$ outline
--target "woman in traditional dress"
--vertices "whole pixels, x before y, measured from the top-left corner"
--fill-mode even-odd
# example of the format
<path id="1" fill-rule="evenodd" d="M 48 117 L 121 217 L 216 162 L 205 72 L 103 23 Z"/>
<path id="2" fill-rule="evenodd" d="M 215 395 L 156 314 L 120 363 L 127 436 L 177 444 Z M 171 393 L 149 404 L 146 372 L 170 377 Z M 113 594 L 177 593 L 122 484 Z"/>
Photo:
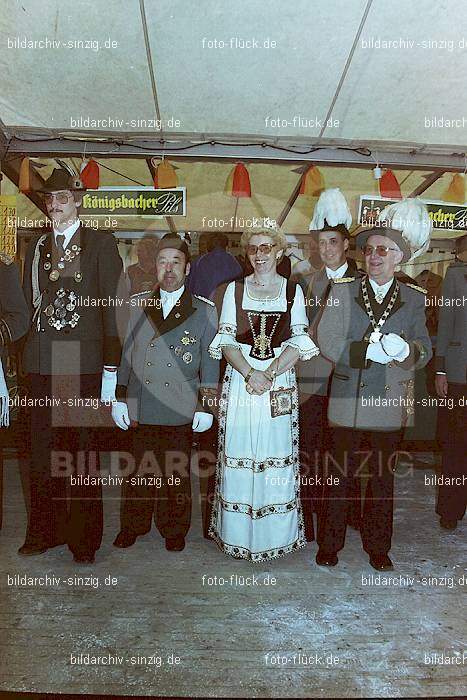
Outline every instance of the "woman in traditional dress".
<path id="1" fill-rule="evenodd" d="M 276 268 L 287 245 L 285 236 L 277 230 L 267 229 L 260 232 L 249 231 L 243 234 L 241 242 L 254 271 L 243 280 L 230 283 L 225 292 L 218 332 L 209 349 L 211 355 L 220 359 L 223 353 L 227 363 L 219 409 L 219 446 L 212 517 L 209 533 L 222 550 L 233 557 L 261 561 L 282 556 L 305 545 L 303 519 L 300 502 L 298 400 L 294 366 L 298 359 L 307 360 L 320 352 L 307 333 L 307 318 L 303 293 L 299 286 L 278 274 Z"/>

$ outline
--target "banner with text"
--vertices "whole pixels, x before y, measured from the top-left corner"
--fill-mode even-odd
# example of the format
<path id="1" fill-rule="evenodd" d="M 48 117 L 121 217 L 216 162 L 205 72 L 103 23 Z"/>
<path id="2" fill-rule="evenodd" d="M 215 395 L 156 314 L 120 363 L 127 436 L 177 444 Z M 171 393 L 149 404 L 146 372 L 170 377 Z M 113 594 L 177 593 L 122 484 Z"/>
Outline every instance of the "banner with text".
<path id="1" fill-rule="evenodd" d="M 83 197 L 81 214 L 87 216 L 106 216 L 111 215 L 124 217 L 186 216 L 186 187 L 181 187 L 166 189 L 157 189 L 149 187 L 140 187 L 136 188 L 126 187 L 109 187 L 96 190 L 87 190 Z"/>
<path id="2" fill-rule="evenodd" d="M 434 230 L 467 232 L 467 204 L 456 204 L 433 200 L 429 200 L 421 199 L 427 207 L 429 215 L 433 223 Z M 379 214 L 386 206 L 400 200 L 396 200 L 368 195 L 362 195 L 360 199 L 358 217 L 358 222 L 365 226 L 374 226 Z"/>

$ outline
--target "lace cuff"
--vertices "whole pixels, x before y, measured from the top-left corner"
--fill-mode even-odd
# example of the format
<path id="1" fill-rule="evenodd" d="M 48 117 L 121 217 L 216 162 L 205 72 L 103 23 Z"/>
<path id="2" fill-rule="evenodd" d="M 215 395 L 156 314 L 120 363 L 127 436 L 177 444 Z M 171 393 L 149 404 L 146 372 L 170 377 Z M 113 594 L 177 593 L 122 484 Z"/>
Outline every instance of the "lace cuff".
<path id="1" fill-rule="evenodd" d="M 220 324 L 218 332 L 212 341 L 208 349 L 209 355 L 215 359 L 221 360 L 222 356 L 222 348 L 225 347 L 235 347 L 233 348 L 241 349 L 239 344 L 236 339 L 236 326 L 231 324 Z"/>
<path id="2" fill-rule="evenodd" d="M 311 339 L 307 332 L 307 326 L 297 325 L 291 327 L 291 337 L 282 343 L 281 347 L 282 349 L 288 346 L 296 348 L 299 352 L 299 360 L 304 361 L 309 360 L 320 353 L 319 349 Z"/>

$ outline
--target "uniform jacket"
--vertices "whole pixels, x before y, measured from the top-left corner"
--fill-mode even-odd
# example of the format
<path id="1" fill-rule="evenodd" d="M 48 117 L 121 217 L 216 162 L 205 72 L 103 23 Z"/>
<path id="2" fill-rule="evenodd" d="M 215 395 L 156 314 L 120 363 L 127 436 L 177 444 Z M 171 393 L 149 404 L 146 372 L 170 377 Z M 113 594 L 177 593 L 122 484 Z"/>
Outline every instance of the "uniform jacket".
<path id="1" fill-rule="evenodd" d="M 467 384 L 467 263 L 459 261 L 451 264 L 448 269 L 443 283 L 441 297 L 444 303 L 439 310 L 438 330 L 436 348 L 436 370 L 446 372 L 448 382 L 463 384 Z"/>
<path id="2" fill-rule="evenodd" d="M 330 390 L 329 419 L 332 424 L 366 430 L 398 430 L 409 422 L 414 411 L 412 405 L 414 370 L 426 365 L 432 356 L 431 342 L 425 325 L 425 294 L 399 282 L 399 291 L 393 309 L 381 329 L 382 333 L 394 333 L 404 338 L 409 344 L 411 354 L 402 362 L 393 361 L 386 366 L 365 359 L 370 334 L 373 329 L 366 311 L 361 290 L 362 278 L 353 281 L 334 284 L 329 297 L 330 303 L 325 309 L 318 327 L 318 339 L 321 352 L 335 364 Z M 389 291 L 381 307 L 385 308 L 395 286 Z M 374 298 L 371 286 L 368 282 L 370 298 Z"/>
<path id="3" fill-rule="evenodd" d="M 191 423 L 196 410 L 210 410 L 198 404 L 200 390 L 217 390 L 219 375 L 219 362 L 210 357 L 207 350 L 217 331 L 217 314 L 214 303 L 194 296 L 186 289 L 167 317 L 163 318 L 159 288 L 154 292 L 141 293 L 130 298 L 130 320 L 118 374 L 117 396 L 127 401 L 130 419 L 142 424 L 163 425 L 184 425 Z"/>
<path id="4" fill-rule="evenodd" d="M 306 362 L 298 361 L 296 368 L 299 388 L 302 393 L 320 395 L 324 396 L 328 394 L 329 382 L 334 364 L 321 354 Z M 313 275 L 305 294 L 307 316 L 310 324 L 309 332 L 316 344 L 318 344 L 316 329 L 317 325 L 326 305 L 327 298 L 334 283 L 327 276 L 324 266 Z M 348 267 L 344 277 L 354 277 L 362 274 L 357 268 L 354 260 L 348 259 Z"/>
<path id="5" fill-rule="evenodd" d="M 11 257 L 5 254 L 0 254 L 0 354 L 2 354 L 10 342 L 18 341 L 28 330 L 30 316 L 28 307 L 25 300 L 21 284 L 18 270 Z"/>
<path id="6" fill-rule="evenodd" d="M 37 240 L 32 241 L 26 255 L 23 288 L 33 321 L 25 343 L 23 363 L 25 371 L 33 373 L 61 375 L 92 374 L 101 372 L 104 364 L 118 366 L 121 356 L 121 341 L 125 333 L 126 320 L 128 316 L 127 289 L 123 274 L 123 267 L 114 236 L 108 233 L 86 229 L 81 226 L 72 237 L 67 250 L 73 250 L 73 246 L 81 247 L 81 252 L 60 271 L 60 278 L 54 282 L 48 277 L 52 271 L 57 269 L 58 256 L 53 233 L 48 233 L 40 250 L 39 273 L 39 285 L 42 296 L 39 315 L 35 317 L 32 293 L 32 264 Z M 64 291 L 63 299 L 69 300 L 68 294 L 73 292 L 78 302 L 73 310 L 66 312 L 66 318 L 71 319 L 74 313 L 80 317 L 74 326 L 68 324 L 60 329 L 53 327 L 49 313 L 59 301 L 60 290 Z"/>

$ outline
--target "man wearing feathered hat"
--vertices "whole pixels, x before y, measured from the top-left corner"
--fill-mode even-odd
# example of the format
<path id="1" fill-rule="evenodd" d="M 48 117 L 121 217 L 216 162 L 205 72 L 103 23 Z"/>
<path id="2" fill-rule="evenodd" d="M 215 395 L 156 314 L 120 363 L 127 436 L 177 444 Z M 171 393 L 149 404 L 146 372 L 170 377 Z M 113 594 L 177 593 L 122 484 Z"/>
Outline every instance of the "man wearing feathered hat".
<path id="1" fill-rule="evenodd" d="M 297 375 L 300 394 L 300 424 L 302 480 L 302 499 L 306 536 L 309 541 L 313 539 L 313 530 L 312 511 L 318 511 L 320 502 L 323 460 L 328 444 L 327 410 L 330 379 L 334 364 L 320 354 L 307 362 L 297 362 Z M 361 275 L 354 260 L 347 258 L 349 246 L 349 231 L 352 221 L 352 216 L 345 198 L 339 188 L 332 188 L 322 192 L 315 207 L 309 229 L 311 238 L 315 241 L 323 265 L 312 277 L 305 294 L 309 324 L 309 332 L 316 342 L 316 330 L 333 284 L 338 279 L 350 277 L 354 278 Z M 352 508 L 349 514 L 349 523 L 358 528 L 359 524 L 360 492 L 360 482 L 352 483 Z"/>
<path id="2" fill-rule="evenodd" d="M 374 228 L 361 230 L 357 236 L 357 244 L 363 251 L 367 275 L 359 279 L 345 278 L 333 286 L 329 297 L 330 303 L 324 311 L 318 327 L 318 342 L 322 353 L 335 363 L 331 386 L 328 416 L 332 429 L 332 457 L 326 465 L 326 474 L 332 477 L 325 486 L 318 527 L 319 550 L 316 559 L 319 565 L 335 566 L 338 561 L 337 554 L 343 548 L 345 539 L 349 480 L 363 472 L 368 474 L 361 526 L 362 543 L 371 564 L 376 570 L 388 570 L 393 568 L 389 555 L 392 533 L 394 472 L 403 429 L 412 414 L 414 371 L 426 365 L 432 354 L 431 344 L 425 321 L 425 299 L 423 290 L 397 280 L 395 276 L 396 267 L 428 249 L 431 224 L 425 205 L 418 200 L 406 199 L 384 209 Z"/>
<path id="3" fill-rule="evenodd" d="M 55 168 L 41 189 L 53 231 L 33 240 L 26 254 L 24 280 L 24 291 L 32 317 L 32 324 L 24 346 L 23 367 L 30 376 L 31 398 L 37 401 L 31 412 L 30 515 L 25 541 L 18 553 L 27 556 L 36 555 L 59 545 L 67 544 L 77 563 L 92 563 L 102 537 L 103 515 L 99 474 L 97 434 L 93 427 L 97 421 L 96 411 L 85 406 L 96 406 L 100 400 L 109 402 L 115 398 L 116 368 L 120 361 L 122 328 L 118 328 L 118 308 L 125 308 L 126 289 L 121 261 L 115 239 L 111 233 L 89 230 L 82 226 L 78 214 L 83 195 L 83 187 L 78 177 L 64 167 Z M 70 506 L 67 514 L 67 478 L 70 486 Z"/>

